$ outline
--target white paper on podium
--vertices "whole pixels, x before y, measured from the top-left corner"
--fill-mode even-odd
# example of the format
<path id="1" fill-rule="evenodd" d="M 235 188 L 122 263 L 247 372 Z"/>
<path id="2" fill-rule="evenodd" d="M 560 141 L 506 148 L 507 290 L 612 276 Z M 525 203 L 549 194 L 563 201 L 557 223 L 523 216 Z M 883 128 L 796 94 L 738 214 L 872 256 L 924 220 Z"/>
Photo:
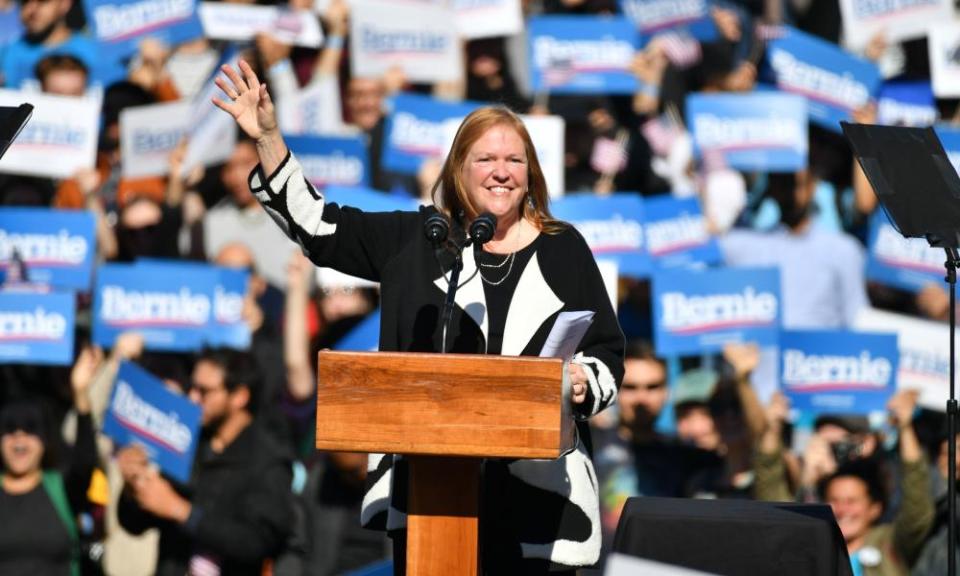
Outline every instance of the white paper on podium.
<path id="1" fill-rule="evenodd" d="M 561 312 L 558 316 L 541 350 L 540 357 L 556 357 L 568 360 L 573 356 L 584 335 L 592 322 L 594 311 L 574 311 L 572 312 Z"/>

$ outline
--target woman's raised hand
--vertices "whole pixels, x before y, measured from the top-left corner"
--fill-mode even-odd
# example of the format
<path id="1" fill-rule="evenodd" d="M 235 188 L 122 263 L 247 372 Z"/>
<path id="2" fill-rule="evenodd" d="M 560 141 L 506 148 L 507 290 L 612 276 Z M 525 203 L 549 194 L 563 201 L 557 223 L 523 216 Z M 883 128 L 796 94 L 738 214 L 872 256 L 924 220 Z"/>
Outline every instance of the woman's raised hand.
<path id="1" fill-rule="evenodd" d="M 231 115 L 243 131 L 250 137 L 257 140 L 277 132 L 277 122 L 274 105 L 266 89 L 266 84 L 261 84 L 257 76 L 249 64 L 245 60 L 239 59 L 239 72 L 225 63 L 221 68 L 224 76 L 218 76 L 214 82 L 228 97 L 227 102 L 215 96 L 212 103 Z"/>

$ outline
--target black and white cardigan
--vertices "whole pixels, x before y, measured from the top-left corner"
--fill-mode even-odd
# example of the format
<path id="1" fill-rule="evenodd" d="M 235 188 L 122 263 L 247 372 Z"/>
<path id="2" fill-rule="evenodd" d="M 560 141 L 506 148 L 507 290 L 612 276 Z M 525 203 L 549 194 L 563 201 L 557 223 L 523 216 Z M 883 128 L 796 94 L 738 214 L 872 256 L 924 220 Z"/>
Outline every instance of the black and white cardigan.
<path id="1" fill-rule="evenodd" d="M 269 177 L 258 164 L 249 177 L 251 191 L 290 238 L 297 242 L 315 264 L 381 283 L 380 350 L 439 352 L 441 335 L 437 324 L 447 286 L 440 267 L 449 272 L 449 264 L 437 259 L 423 232 L 423 221 L 437 209 L 427 206 L 416 212 L 365 213 L 357 209 L 324 202 L 324 196 L 305 180 L 299 163 L 290 153 Z M 584 366 L 589 382 L 586 401 L 574 409 L 581 422 L 613 403 L 623 374 L 623 337 L 592 254 L 581 236 L 571 227 L 560 233 L 545 236 L 522 273 L 508 309 L 501 354 L 506 355 L 538 355 L 559 311 L 594 310 L 595 316 L 574 360 Z M 523 557 L 571 567 L 592 565 L 597 561 L 601 544 L 597 480 L 587 449 L 581 442 L 577 449 L 556 460 L 513 461 L 508 467 L 517 500 L 506 507 L 516 518 Z M 391 530 L 405 527 L 406 494 L 402 458 L 390 455 L 371 455 L 361 521 L 365 526 Z M 454 352 L 485 353 L 488 324 L 484 292 L 479 276 L 459 288 L 448 339 Z M 471 277 L 477 267 L 471 250 L 465 250 L 461 282 Z M 577 428 L 586 433 L 585 421 Z"/>

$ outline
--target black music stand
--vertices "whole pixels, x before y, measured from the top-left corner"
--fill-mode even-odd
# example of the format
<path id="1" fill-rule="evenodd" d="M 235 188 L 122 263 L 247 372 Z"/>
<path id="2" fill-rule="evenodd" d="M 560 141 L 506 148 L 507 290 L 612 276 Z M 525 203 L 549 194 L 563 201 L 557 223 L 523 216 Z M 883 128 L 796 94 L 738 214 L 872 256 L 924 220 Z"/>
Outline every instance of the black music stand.
<path id="1" fill-rule="evenodd" d="M 16 138 L 32 116 L 33 105 L 26 103 L 16 107 L 10 106 L 0 106 L 0 159 L 4 155 L 10 145 Z"/>
<path id="2" fill-rule="evenodd" d="M 946 253 L 946 281 L 949 285 L 950 343 L 949 398 L 946 405 L 948 444 L 948 575 L 956 576 L 956 440 L 958 405 L 955 394 L 955 293 L 957 270 L 960 265 L 960 178 L 954 169 L 933 129 L 866 125 L 841 122 L 843 132 L 851 144 L 855 155 L 889 219 L 897 230 L 905 237 L 925 238 L 932 247 L 943 248 Z"/>

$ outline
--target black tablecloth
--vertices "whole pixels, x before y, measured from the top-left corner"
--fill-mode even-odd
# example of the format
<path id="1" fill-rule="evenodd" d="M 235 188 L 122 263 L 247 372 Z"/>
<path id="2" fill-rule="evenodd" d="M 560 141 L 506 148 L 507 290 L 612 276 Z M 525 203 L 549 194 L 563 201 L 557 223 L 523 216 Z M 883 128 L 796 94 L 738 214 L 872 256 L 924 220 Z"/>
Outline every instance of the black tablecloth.
<path id="1" fill-rule="evenodd" d="M 640 497 L 627 500 L 615 537 L 614 550 L 621 553 L 722 575 L 777 576 L 799 575 L 820 576 L 850 576 L 852 572 L 843 539 L 830 508 L 824 505 L 761 502 L 742 500 L 704 500 Z"/>

